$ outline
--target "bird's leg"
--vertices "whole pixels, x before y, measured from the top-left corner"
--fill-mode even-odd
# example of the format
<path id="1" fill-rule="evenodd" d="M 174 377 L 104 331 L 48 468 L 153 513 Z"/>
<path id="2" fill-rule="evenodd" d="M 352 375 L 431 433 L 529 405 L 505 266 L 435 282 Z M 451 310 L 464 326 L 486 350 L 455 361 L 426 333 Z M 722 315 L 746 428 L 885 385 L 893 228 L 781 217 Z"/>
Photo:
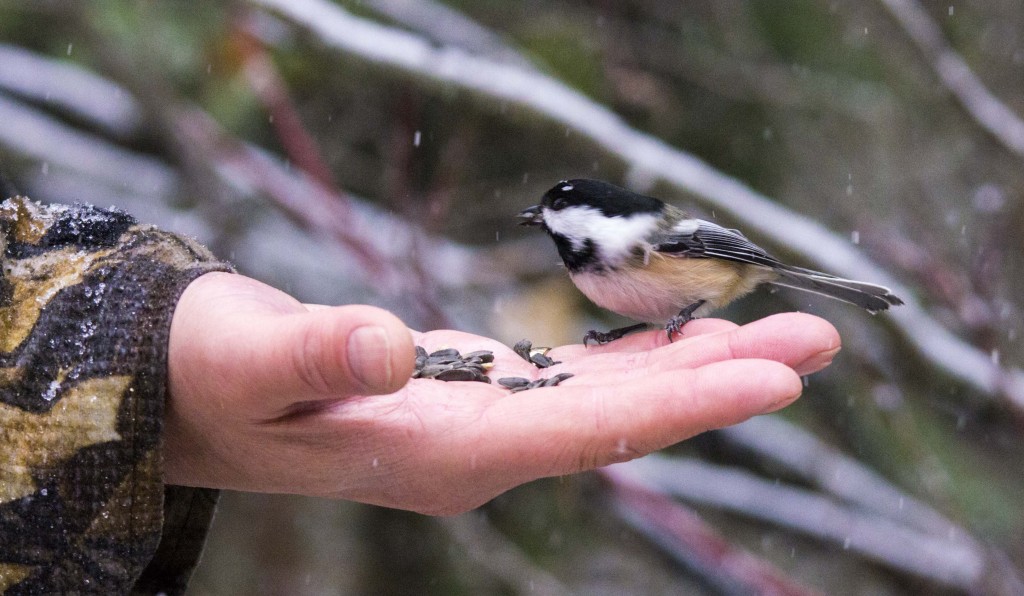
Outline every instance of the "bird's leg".
<path id="1" fill-rule="evenodd" d="M 700 300 L 687 306 L 680 311 L 678 315 L 669 320 L 665 327 L 669 340 L 671 341 L 673 334 L 679 335 L 683 326 L 690 321 L 694 319 L 693 313 L 707 302 L 705 300 Z"/>
<path id="2" fill-rule="evenodd" d="M 600 332 L 595 330 L 591 330 L 586 333 L 583 339 L 584 346 L 588 345 L 588 341 L 593 341 L 597 345 L 602 345 L 621 338 L 630 333 L 642 330 L 648 326 L 644 323 L 641 323 L 625 327 L 618 328 L 605 332 Z"/>

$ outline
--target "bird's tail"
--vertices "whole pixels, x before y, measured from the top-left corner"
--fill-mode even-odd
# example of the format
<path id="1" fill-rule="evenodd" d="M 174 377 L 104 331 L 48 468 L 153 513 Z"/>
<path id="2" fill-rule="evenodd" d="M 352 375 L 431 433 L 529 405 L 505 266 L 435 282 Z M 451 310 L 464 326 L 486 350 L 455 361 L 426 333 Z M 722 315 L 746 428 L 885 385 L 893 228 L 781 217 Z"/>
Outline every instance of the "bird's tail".
<path id="1" fill-rule="evenodd" d="M 797 289 L 814 293 L 853 304 L 875 313 L 886 310 L 891 306 L 903 305 L 903 301 L 887 288 L 874 284 L 841 278 L 812 270 L 790 266 L 774 267 L 779 277 L 771 282 L 775 285 Z"/>

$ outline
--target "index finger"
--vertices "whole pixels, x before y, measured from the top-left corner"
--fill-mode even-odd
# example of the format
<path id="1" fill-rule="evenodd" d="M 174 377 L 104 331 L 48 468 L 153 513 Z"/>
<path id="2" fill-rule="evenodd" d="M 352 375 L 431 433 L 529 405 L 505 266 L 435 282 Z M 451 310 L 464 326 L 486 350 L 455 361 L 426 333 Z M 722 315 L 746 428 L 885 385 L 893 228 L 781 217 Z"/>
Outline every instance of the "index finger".
<path id="1" fill-rule="evenodd" d="M 841 341 L 835 328 L 824 319 L 803 313 L 785 313 L 770 316 L 739 327 L 734 327 L 725 331 L 686 338 L 666 346 L 644 352 L 587 353 L 573 360 L 566 359 L 561 367 L 571 372 L 587 373 L 588 382 L 613 382 L 672 370 L 699 367 L 713 362 L 734 359 L 769 359 L 785 364 L 801 375 L 813 373 L 827 366 L 840 349 Z M 584 380 L 582 374 L 576 382 Z"/>

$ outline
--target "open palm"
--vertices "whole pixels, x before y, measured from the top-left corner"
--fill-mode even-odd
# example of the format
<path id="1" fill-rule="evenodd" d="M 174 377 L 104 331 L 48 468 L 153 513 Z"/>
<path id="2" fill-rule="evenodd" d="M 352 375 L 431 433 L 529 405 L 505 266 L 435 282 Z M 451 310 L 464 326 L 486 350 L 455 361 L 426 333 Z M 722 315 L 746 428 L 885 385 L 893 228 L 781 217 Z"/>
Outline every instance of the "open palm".
<path id="1" fill-rule="evenodd" d="M 512 487 L 540 477 L 572 473 L 638 457 L 694 435 L 785 406 L 803 389 L 799 376 L 826 367 L 841 345 L 834 327 L 817 317 L 793 313 L 774 316 L 740 327 L 722 320 L 704 319 L 686 324 L 681 338 L 670 344 L 662 330 L 636 334 L 603 346 L 568 345 L 553 349 L 549 355 L 562 363 L 542 370 L 524 361 L 508 347 L 490 338 L 449 330 L 414 333 L 386 311 L 367 306 L 325 307 L 304 305 L 278 290 L 239 275 L 207 274 L 188 287 L 174 315 L 169 362 L 170 388 L 165 439 L 167 482 L 253 491 L 295 493 L 342 498 L 435 514 L 453 513 L 473 508 Z M 496 356 L 490 378 L 552 376 L 563 371 L 575 374 L 559 386 L 512 393 L 497 384 L 410 379 L 414 342 L 430 351 L 451 346 L 464 353 L 489 349 Z M 388 340 L 352 343 L 357 330 L 371 330 L 361 336 Z"/>

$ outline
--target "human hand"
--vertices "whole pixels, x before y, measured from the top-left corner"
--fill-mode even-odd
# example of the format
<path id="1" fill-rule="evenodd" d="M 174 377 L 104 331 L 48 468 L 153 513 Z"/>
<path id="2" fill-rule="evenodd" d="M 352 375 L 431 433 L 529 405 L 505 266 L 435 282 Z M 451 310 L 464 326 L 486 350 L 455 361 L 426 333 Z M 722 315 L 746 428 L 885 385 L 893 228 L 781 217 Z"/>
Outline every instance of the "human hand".
<path id="1" fill-rule="evenodd" d="M 210 273 L 199 278 L 186 289 L 173 316 L 169 353 L 169 390 L 164 437 L 165 475 L 167 483 L 262 492 L 296 493 L 346 499 L 433 514 L 451 514 L 473 508 L 513 487 L 537 478 L 568 474 L 638 457 L 703 432 L 784 407 L 801 394 L 801 376 L 825 368 L 840 348 L 836 329 L 820 318 L 796 313 L 777 315 L 740 327 L 723 320 L 701 319 L 686 324 L 681 337 L 669 345 L 663 331 L 641 332 L 603 346 L 570 345 L 553 349 L 548 355 L 563 363 L 540 371 L 494 339 L 453 331 L 412 332 L 388 312 L 368 306 L 323 307 L 304 305 L 282 292 L 240 275 Z M 564 371 L 576 375 L 557 386 L 512 394 L 497 384 L 411 379 L 415 342 L 430 351 L 449 346 L 463 351 L 493 350 L 496 363 L 489 376 L 549 377 Z"/>

